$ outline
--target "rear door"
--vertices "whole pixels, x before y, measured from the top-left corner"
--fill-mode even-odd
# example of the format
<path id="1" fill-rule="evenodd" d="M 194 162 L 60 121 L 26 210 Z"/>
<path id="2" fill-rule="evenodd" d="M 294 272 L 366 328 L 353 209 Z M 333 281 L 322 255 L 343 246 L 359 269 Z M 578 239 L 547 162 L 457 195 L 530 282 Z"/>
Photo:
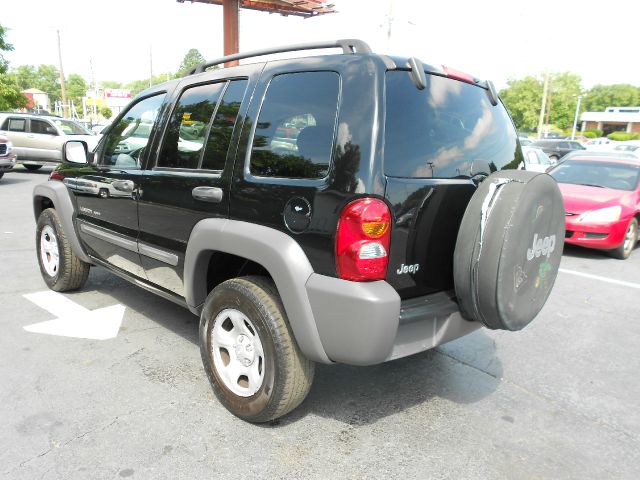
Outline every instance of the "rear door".
<path id="1" fill-rule="evenodd" d="M 422 90 L 417 89 L 408 71 L 389 71 L 386 75 L 386 108 L 384 156 L 384 172 L 386 179 L 385 197 L 391 207 L 394 219 L 391 241 L 387 281 L 397 289 L 402 299 L 453 288 L 453 257 L 459 226 L 468 202 L 475 191 L 477 183 L 493 172 L 507 168 L 517 169 L 523 160 L 513 124 L 503 104 L 491 105 L 485 88 L 451 78 L 427 74 L 427 87 Z"/>
<path id="2" fill-rule="evenodd" d="M 92 256 L 109 264 L 143 279 L 146 278 L 141 264 L 137 243 L 139 229 L 137 199 L 139 195 L 142 175 L 141 165 L 149 154 L 148 144 L 151 139 L 161 111 L 166 94 L 159 92 L 138 100 L 117 120 L 101 143 L 96 155 L 97 161 L 95 165 L 80 170 L 74 178 L 64 179 L 67 186 L 75 193 L 77 201 L 77 215 L 79 235 Z"/>
<path id="3" fill-rule="evenodd" d="M 151 159 L 142 179 L 139 201 L 140 223 L 139 250 L 147 279 L 174 294 L 184 296 L 183 277 L 185 252 L 191 232 L 196 223 L 205 218 L 228 218 L 230 185 L 238 130 L 237 125 L 243 118 L 243 101 L 255 83 L 258 70 L 255 65 L 235 69 L 233 78 L 221 77 L 224 72 L 212 75 L 211 80 L 194 84 L 188 76 L 178 88 L 164 133 L 154 150 L 159 152 L 157 159 Z"/>
<path id="4" fill-rule="evenodd" d="M 30 151 L 28 148 L 28 117 L 13 117 L 11 116 L 6 118 L 0 128 L 1 130 L 5 131 L 7 136 L 12 143 L 14 151 L 20 160 L 31 158 Z"/>

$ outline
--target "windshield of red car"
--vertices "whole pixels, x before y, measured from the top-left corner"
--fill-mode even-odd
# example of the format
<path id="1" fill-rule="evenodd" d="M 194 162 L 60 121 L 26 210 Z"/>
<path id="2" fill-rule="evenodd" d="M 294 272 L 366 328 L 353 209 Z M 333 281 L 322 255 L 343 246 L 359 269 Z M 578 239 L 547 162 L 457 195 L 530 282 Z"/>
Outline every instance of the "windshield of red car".
<path id="1" fill-rule="evenodd" d="M 563 183 L 583 185 L 621 190 L 632 191 L 637 188 L 640 175 L 640 162 L 638 166 L 618 163 L 597 162 L 581 161 L 577 160 L 575 161 L 564 161 L 549 173 L 559 183 Z"/>

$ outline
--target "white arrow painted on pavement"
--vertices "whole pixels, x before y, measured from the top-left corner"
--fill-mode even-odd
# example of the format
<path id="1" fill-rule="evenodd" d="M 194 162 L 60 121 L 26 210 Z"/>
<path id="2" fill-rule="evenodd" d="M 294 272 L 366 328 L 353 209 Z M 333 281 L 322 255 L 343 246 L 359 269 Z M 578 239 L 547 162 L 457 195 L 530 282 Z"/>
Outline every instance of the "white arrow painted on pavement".
<path id="1" fill-rule="evenodd" d="M 59 293 L 52 291 L 44 291 L 37 293 L 22 295 L 28 300 L 57 317 L 56 319 L 22 327 L 29 332 L 86 339 L 103 340 L 115 338 L 119 331 L 126 308 L 120 304 L 91 311 L 81 306 Z"/>

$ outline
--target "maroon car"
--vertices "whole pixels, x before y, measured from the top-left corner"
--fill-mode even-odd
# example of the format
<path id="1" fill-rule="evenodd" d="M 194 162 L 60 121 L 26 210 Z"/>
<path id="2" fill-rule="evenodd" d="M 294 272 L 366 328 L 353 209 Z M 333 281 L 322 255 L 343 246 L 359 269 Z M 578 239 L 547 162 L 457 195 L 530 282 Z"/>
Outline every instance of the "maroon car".
<path id="1" fill-rule="evenodd" d="M 2 178 L 5 172 L 12 170 L 15 164 L 17 157 L 12 151 L 12 144 L 5 135 L 0 134 L 0 178 Z"/>
<path id="2" fill-rule="evenodd" d="M 640 161 L 634 159 L 612 156 L 597 156 L 586 154 L 576 155 L 555 167 L 548 173 L 558 181 L 565 203 L 566 225 L 565 242 L 586 247 L 610 251 L 614 257 L 621 259 L 628 258 L 639 240 L 638 225 L 640 218 Z"/>

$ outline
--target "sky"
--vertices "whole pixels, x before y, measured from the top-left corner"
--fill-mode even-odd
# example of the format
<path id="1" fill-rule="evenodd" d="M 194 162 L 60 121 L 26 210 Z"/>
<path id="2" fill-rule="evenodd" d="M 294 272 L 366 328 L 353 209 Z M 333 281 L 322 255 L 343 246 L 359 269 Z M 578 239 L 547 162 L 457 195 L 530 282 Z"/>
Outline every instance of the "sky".
<path id="1" fill-rule="evenodd" d="M 240 50 L 245 51 L 289 44 L 344 38 L 359 38 L 366 41 L 375 52 L 417 57 L 428 64 L 443 64 L 495 82 L 500 89 L 510 80 L 540 74 L 547 69 L 556 72 L 568 71 L 582 76 L 584 89 L 597 84 L 627 83 L 640 86 L 640 70 L 635 53 L 638 47 L 637 20 L 640 16 L 640 0 L 619 0 L 611 4 L 589 0 L 456 0 L 440 1 L 418 0 L 332 0 L 338 13 L 306 19 L 242 10 L 240 17 Z M 91 63 L 95 79 L 125 82 L 149 77 L 151 52 L 154 74 L 176 72 L 188 49 L 197 48 L 208 60 L 222 56 L 222 7 L 174 0 L 24 0 L 16 1 L 4 0 L 0 23 L 9 30 L 6 38 L 16 49 L 5 54 L 12 68 L 24 64 L 58 64 L 56 29 L 60 31 L 65 76 L 76 72 L 91 81 Z"/>

